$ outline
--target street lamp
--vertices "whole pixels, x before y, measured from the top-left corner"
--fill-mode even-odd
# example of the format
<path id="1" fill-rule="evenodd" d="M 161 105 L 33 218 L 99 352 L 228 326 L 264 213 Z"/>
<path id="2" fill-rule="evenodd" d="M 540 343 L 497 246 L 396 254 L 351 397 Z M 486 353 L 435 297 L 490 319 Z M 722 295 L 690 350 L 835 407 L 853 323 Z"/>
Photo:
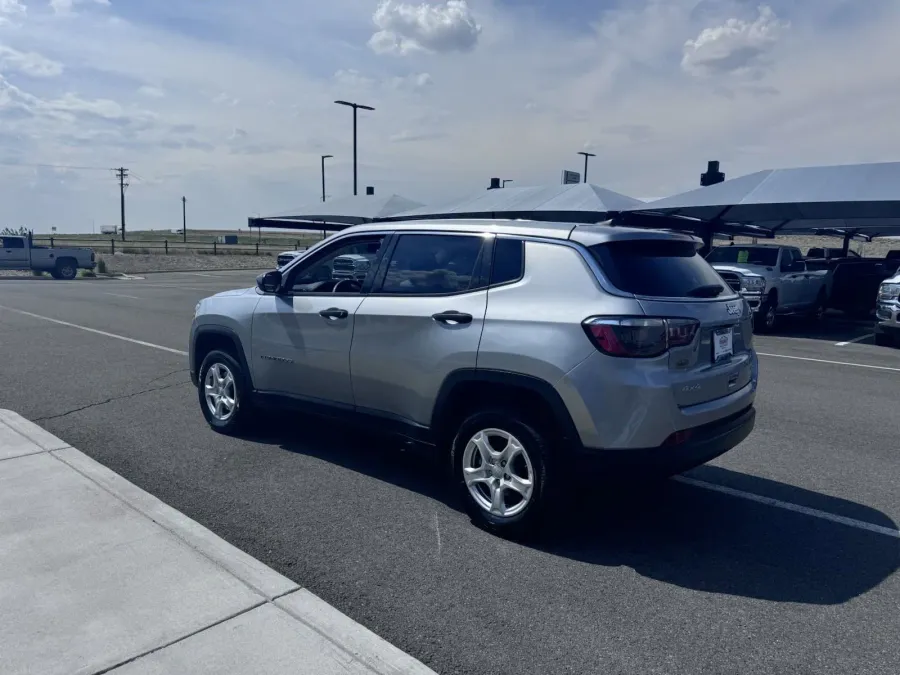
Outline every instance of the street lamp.
<path id="1" fill-rule="evenodd" d="M 360 109 L 374 111 L 375 109 L 369 106 L 341 100 L 336 100 L 335 103 L 353 108 L 353 166 L 354 186 L 353 195 L 357 196 L 357 110 Z"/>
<path id="2" fill-rule="evenodd" d="M 322 201 L 325 202 L 326 200 L 325 174 L 325 159 L 334 157 L 331 155 L 321 155 L 321 172 L 322 194 Z"/>
<path id="3" fill-rule="evenodd" d="M 182 200 L 183 212 L 183 242 L 186 243 L 186 198 L 187 197 L 183 196 L 181 202 Z"/>
<path id="4" fill-rule="evenodd" d="M 588 160 L 590 156 L 591 157 L 597 156 L 595 154 L 583 151 L 576 153 L 584 156 L 584 171 L 583 182 L 587 183 Z"/>

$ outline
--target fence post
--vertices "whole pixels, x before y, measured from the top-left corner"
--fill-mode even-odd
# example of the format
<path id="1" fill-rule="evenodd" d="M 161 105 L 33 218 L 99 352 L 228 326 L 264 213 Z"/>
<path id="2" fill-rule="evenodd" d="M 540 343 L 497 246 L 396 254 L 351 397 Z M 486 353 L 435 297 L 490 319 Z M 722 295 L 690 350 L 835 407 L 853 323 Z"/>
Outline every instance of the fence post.
<path id="1" fill-rule="evenodd" d="M 259 253 L 259 244 L 257 241 L 256 246 L 256 254 L 258 257 Z"/>
<path id="2" fill-rule="evenodd" d="M 164 240 L 165 250 L 165 254 L 168 255 L 168 240 L 166 239 Z"/>
<path id="3" fill-rule="evenodd" d="M 217 255 L 217 242 L 214 241 L 213 244 L 213 255 Z"/>
<path id="4" fill-rule="evenodd" d="M 299 250 L 300 248 L 300 242 L 301 241 L 297 240 L 296 245 L 296 250 Z"/>
<path id="5" fill-rule="evenodd" d="M 54 248 L 54 238 L 52 235 L 50 238 L 50 247 L 51 249 Z"/>
<path id="6" fill-rule="evenodd" d="M 115 239 L 113 238 L 109 241 L 111 241 L 111 254 L 114 255 L 115 253 Z"/>

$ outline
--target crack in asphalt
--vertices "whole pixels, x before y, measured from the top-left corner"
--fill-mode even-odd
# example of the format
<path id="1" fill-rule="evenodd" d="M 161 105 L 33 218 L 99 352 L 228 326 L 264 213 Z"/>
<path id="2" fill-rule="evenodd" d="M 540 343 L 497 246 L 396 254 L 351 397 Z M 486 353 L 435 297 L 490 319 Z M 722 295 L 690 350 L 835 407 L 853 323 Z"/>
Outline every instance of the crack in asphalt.
<path id="1" fill-rule="evenodd" d="M 185 368 L 179 369 L 157 377 L 151 380 L 146 384 L 152 384 L 156 382 L 164 379 L 176 374 L 184 372 L 188 372 L 189 369 Z"/>
<path id="2" fill-rule="evenodd" d="M 36 422 L 43 422 L 57 419 L 92 408 L 108 404 L 112 402 L 133 398 L 142 395 L 176 387 L 191 384 L 190 382 L 178 382 L 157 387 L 154 387 L 113 397 L 97 402 L 92 403 L 69 410 L 65 412 L 53 415 L 37 418 L 32 421 Z"/>

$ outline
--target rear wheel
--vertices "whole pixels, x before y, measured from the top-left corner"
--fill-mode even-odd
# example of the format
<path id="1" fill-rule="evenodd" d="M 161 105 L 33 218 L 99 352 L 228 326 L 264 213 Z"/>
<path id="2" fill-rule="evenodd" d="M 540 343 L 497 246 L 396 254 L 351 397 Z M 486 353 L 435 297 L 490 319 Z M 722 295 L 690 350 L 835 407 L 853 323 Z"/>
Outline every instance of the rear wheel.
<path id="1" fill-rule="evenodd" d="M 523 421 L 518 413 L 512 410 L 491 410 L 472 414 L 461 425 L 452 446 L 452 457 L 455 481 L 470 516 L 477 525 L 502 536 L 519 537 L 534 533 L 547 507 L 547 473 L 549 438 L 545 433 Z"/>
<path id="2" fill-rule="evenodd" d="M 215 431 L 225 434 L 232 435 L 246 428 L 251 414 L 249 398 L 250 393 L 245 374 L 238 361 L 225 351 L 213 350 L 205 357 L 199 370 L 198 389 L 199 401 L 204 418 Z"/>
<path id="3" fill-rule="evenodd" d="M 63 280 L 72 280 L 76 278 L 77 274 L 77 267 L 76 263 L 68 259 L 62 259 L 57 262 L 56 269 L 56 276 L 53 277 Z"/>
<path id="4" fill-rule="evenodd" d="M 811 309 L 809 316 L 810 321 L 817 323 L 821 322 L 824 318 L 827 307 L 827 301 L 824 289 L 819 292 L 815 303 Z"/>

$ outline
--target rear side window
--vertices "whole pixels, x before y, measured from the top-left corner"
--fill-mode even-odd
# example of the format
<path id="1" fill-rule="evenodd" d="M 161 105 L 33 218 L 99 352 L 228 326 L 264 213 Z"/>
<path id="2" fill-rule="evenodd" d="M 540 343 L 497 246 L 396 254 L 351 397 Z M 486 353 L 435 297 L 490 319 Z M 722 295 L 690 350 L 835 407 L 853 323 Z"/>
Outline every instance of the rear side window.
<path id="1" fill-rule="evenodd" d="M 693 242 L 657 240 L 630 240 L 591 246 L 590 250 L 613 285 L 621 291 L 643 296 L 660 297 L 689 297 L 696 294 L 697 289 L 717 285 L 723 286 L 723 293 L 728 291 L 719 274 L 696 252 Z"/>
<path id="2" fill-rule="evenodd" d="M 490 282 L 492 286 L 520 280 L 524 273 L 524 242 L 520 240 L 504 238 L 496 238 L 494 246 L 494 255 Z"/>
<path id="3" fill-rule="evenodd" d="M 12 248 L 22 249 L 25 247 L 24 243 L 24 239 L 16 238 L 3 238 L 2 241 L 3 248 L 8 249 L 14 249 Z"/>

